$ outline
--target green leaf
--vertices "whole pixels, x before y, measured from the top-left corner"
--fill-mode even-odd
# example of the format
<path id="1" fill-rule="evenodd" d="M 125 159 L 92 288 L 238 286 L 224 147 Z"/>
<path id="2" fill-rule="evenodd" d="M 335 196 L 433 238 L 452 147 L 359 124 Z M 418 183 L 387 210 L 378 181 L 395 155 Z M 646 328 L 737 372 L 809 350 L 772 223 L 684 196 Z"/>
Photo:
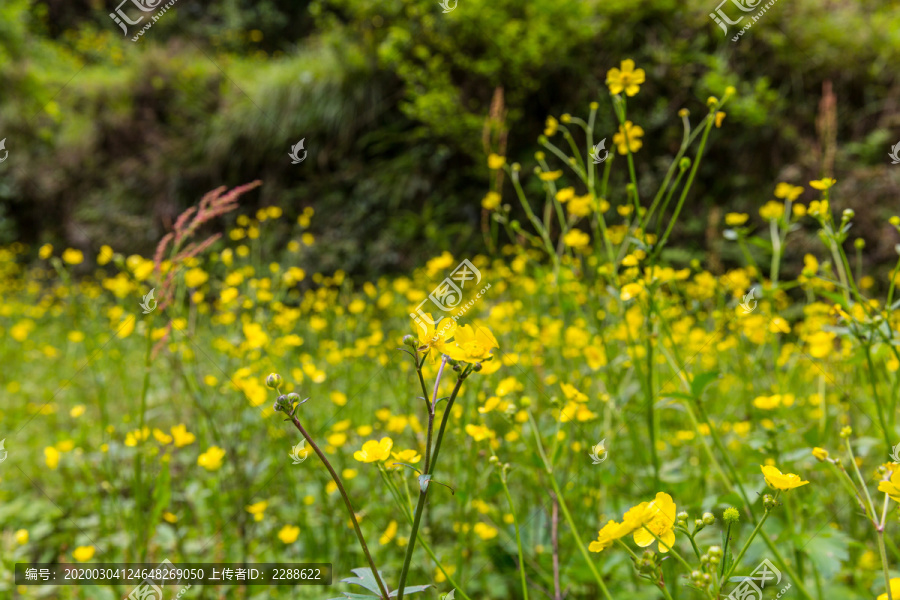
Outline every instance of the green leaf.
<path id="1" fill-rule="evenodd" d="M 404 588 L 404 595 L 409 594 L 420 592 L 432 586 L 430 585 L 420 585 L 416 586 L 408 586 Z M 400 590 L 395 590 L 389 593 L 389 597 L 396 597 L 399 591 Z"/>
<path id="2" fill-rule="evenodd" d="M 717 371 L 709 371 L 711 372 L 702 373 L 694 377 L 690 384 L 691 392 L 694 398 L 699 400 L 704 390 L 710 383 L 718 378 L 719 372 Z"/>
<path id="3" fill-rule="evenodd" d="M 352 577 L 340 580 L 345 583 L 346 583 L 359 585 L 379 595 L 380 598 L 381 592 L 378 583 L 371 569 L 369 568 L 350 569 L 358 577 Z M 382 581 L 384 581 L 383 575 L 379 573 L 381 576 Z"/>
<path id="4" fill-rule="evenodd" d="M 841 569 L 841 563 L 848 560 L 850 539 L 845 533 L 835 530 L 824 530 L 807 543 L 807 539 L 796 539 L 795 544 L 800 545 L 804 544 L 803 549 L 824 580 L 830 580 L 837 576 Z"/>

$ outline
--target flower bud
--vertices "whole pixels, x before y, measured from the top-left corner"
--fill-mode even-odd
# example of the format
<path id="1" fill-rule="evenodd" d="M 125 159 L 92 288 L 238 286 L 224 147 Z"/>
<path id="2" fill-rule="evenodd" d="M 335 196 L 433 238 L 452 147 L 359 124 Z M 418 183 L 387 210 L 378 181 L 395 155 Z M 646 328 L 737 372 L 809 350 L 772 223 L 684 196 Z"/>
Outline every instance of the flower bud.
<path id="1" fill-rule="evenodd" d="M 569 123 L 571 120 L 571 115 L 567 113 L 560 115 L 560 122 L 565 123 Z"/>
<path id="2" fill-rule="evenodd" d="M 814 457 L 821 462 L 823 462 L 828 459 L 829 455 L 828 451 L 824 449 L 819 447 L 815 447 L 812 451 Z"/>
<path id="3" fill-rule="evenodd" d="M 417 347 L 418 343 L 417 339 L 411 335 L 405 335 L 402 340 L 403 344 L 410 347 Z"/>
<path id="4" fill-rule="evenodd" d="M 865 240 L 862 238 L 858 238 L 854 240 L 854 245 L 856 249 L 861 250 L 865 248 Z"/>
<path id="5" fill-rule="evenodd" d="M 683 108 L 678 111 L 678 116 L 682 118 L 689 116 L 689 110 L 685 108 Z"/>
<path id="6" fill-rule="evenodd" d="M 684 157 L 680 160 L 679 165 L 679 167 L 682 172 L 687 170 L 691 166 L 691 162 L 690 158 L 686 157 Z"/>
<path id="7" fill-rule="evenodd" d="M 689 514 L 685 511 L 681 511 L 675 516 L 679 520 L 686 520 L 689 518 Z"/>
<path id="8" fill-rule="evenodd" d="M 591 102 L 590 105 L 589 104 L 591 110 L 597 110 L 599 107 L 599 103 L 595 101 L 596 102 Z"/>
<path id="9" fill-rule="evenodd" d="M 268 388 L 273 389 L 278 389 L 283 385 L 283 380 L 281 376 L 275 373 L 272 373 L 267 376 L 266 380 L 266 384 Z"/>
<path id="10" fill-rule="evenodd" d="M 719 558 L 723 555 L 723 551 L 721 547 L 722 546 L 714 545 L 709 548 L 708 553 L 711 557 L 719 557 Z"/>
<path id="11" fill-rule="evenodd" d="M 740 517 L 739 512 L 736 508 L 730 507 L 725 510 L 723 514 L 723 518 L 727 524 L 732 524 L 737 523 Z"/>
<path id="12" fill-rule="evenodd" d="M 772 509 L 776 507 L 777 503 L 775 499 L 769 494 L 765 494 L 763 497 L 763 501 L 764 507 L 767 511 Z"/>
<path id="13" fill-rule="evenodd" d="M 714 515 L 713 514 L 709 512 L 705 512 L 702 516 L 702 520 L 705 525 L 712 525 L 715 521 L 716 520 Z"/>
<path id="14" fill-rule="evenodd" d="M 852 429 L 850 426 L 846 426 L 841 429 L 840 436 L 843 439 L 849 438 L 852 434 Z"/>
<path id="15" fill-rule="evenodd" d="M 704 524 L 702 520 L 700 519 L 695 519 L 694 521 L 694 525 L 695 529 L 699 530 L 703 528 Z"/>

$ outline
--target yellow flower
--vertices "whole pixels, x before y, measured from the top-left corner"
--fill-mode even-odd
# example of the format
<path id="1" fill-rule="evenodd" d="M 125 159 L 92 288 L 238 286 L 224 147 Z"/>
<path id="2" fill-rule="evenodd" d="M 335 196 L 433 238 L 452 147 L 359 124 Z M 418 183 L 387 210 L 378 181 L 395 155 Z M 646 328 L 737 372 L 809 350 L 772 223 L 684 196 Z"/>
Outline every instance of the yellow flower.
<path id="1" fill-rule="evenodd" d="M 46 464 L 49 468 L 53 470 L 57 469 L 59 461 L 60 456 L 60 452 L 53 446 L 49 446 L 44 448 L 45 460 Z"/>
<path id="2" fill-rule="evenodd" d="M 622 535 L 623 526 L 615 521 L 611 520 L 598 532 L 598 539 L 592 542 L 589 546 L 590 552 L 600 552 L 613 544 L 615 540 L 620 539 Z"/>
<path id="3" fill-rule="evenodd" d="M 103 245 L 100 250 L 100 252 L 97 257 L 97 263 L 102 266 L 108 264 L 112 259 L 114 255 L 114 252 L 111 247 L 107 245 Z"/>
<path id="4" fill-rule="evenodd" d="M 547 116 L 544 132 L 544 135 L 548 137 L 553 136 L 557 132 L 558 128 L 558 121 L 552 116 Z"/>
<path id="5" fill-rule="evenodd" d="M 197 463 L 201 466 L 210 471 L 218 470 L 222 465 L 222 460 L 225 455 L 225 450 L 216 446 L 211 446 L 206 452 L 201 454 L 198 458 Z"/>
<path id="6" fill-rule="evenodd" d="M 539 179 L 543 181 L 554 181 L 558 179 L 562 174 L 562 170 L 554 170 L 556 171 L 542 172 L 539 175 Z"/>
<path id="7" fill-rule="evenodd" d="M 391 449 L 393 445 L 392 439 L 388 437 L 384 437 L 379 441 L 369 440 L 364 443 L 361 450 L 355 452 L 353 456 L 357 461 L 366 463 L 379 462 L 385 461 L 389 458 Z"/>
<path id="8" fill-rule="evenodd" d="M 279 531 L 278 535 L 279 539 L 285 544 L 290 544 L 296 541 L 299 535 L 300 531 L 299 527 L 291 525 L 286 525 Z"/>
<path id="9" fill-rule="evenodd" d="M 832 187 L 836 182 L 836 180 L 832 178 L 825 178 L 818 180 L 810 181 L 810 186 L 816 189 L 821 190 L 826 190 Z"/>
<path id="10" fill-rule="evenodd" d="M 746 222 L 750 216 L 744 213 L 727 213 L 725 217 L 725 222 L 727 226 L 733 227 L 740 226 L 746 223 Z"/>
<path id="11" fill-rule="evenodd" d="M 808 481 L 802 481 L 798 475 L 790 473 L 783 473 L 777 468 L 773 466 L 761 466 L 764 477 L 767 484 L 775 489 L 782 490 L 788 490 L 808 484 Z"/>
<path id="12" fill-rule="evenodd" d="M 644 291 L 643 283 L 639 282 L 631 283 L 624 285 L 621 292 L 621 298 L 623 301 L 627 301 L 637 297 Z"/>
<path id="13" fill-rule="evenodd" d="M 581 392 L 574 386 L 566 383 L 560 382 L 560 386 L 566 398 L 570 400 L 574 400 L 576 402 L 587 402 L 588 398 L 585 394 Z"/>
<path id="14" fill-rule="evenodd" d="M 178 516 L 170 512 L 166 511 L 162 513 L 162 515 L 163 519 L 169 523 L 173 524 L 177 522 L 178 520 Z"/>
<path id="15" fill-rule="evenodd" d="M 413 449 L 408 449 L 397 452 L 393 452 L 392 456 L 396 461 L 411 464 L 417 464 L 422 458 L 420 453 Z"/>
<path id="16" fill-rule="evenodd" d="M 77 265 L 83 263 L 83 254 L 80 250 L 69 248 L 62 252 L 62 260 L 68 264 Z"/>
<path id="17" fill-rule="evenodd" d="M 774 200 L 769 200 L 764 206 L 760 208 L 759 213 L 763 218 L 768 220 L 779 219 L 784 215 L 784 205 Z"/>
<path id="18" fill-rule="evenodd" d="M 820 461 L 824 461 L 828 459 L 829 455 L 828 451 L 824 449 L 819 447 L 815 447 L 812 451 L 812 453 L 816 459 Z"/>
<path id="19" fill-rule="evenodd" d="M 575 191 L 574 187 L 569 187 L 558 190 L 555 197 L 560 203 L 564 203 L 571 199 L 575 196 Z"/>
<path id="20" fill-rule="evenodd" d="M 500 346 L 491 331 L 484 327 L 480 326 L 473 328 L 470 324 L 456 329 L 454 345 L 445 347 L 444 353 L 452 359 L 469 363 L 476 363 L 484 361 L 491 357 L 491 350 Z"/>
<path id="21" fill-rule="evenodd" d="M 173 441 L 173 438 L 157 428 L 154 428 L 152 432 L 153 436 L 159 443 L 163 445 L 167 445 Z"/>
<path id="22" fill-rule="evenodd" d="M 39 252 L 39 257 L 44 260 L 45 260 L 51 256 L 53 251 L 53 246 L 50 244 L 45 244 L 40 247 Z"/>
<path id="23" fill-rule="evenodd" d="M 29 539 L 29 534 L 28 530 L 24 529 L 20 529 L 15 532 L 15 537 L 16 541 L 19 545 L 23 545 L 27 543 Z"/>
<path id="24" fill-rule="evenodd" d="M 633 153 L 638 151 L 642 147 L 642 143 L 640 139 L 644 134 L 644 130 L 639 126 L 634 126 L 631 121 L 626 121 L 624 125 L 619 127 L 619 132 L 613 136 L 613 143 L 617 145 L 618 152 L 621 156 L 628 154 L 629 150 Z M 626 144 L 626 133 L 628 143 Z"/>
<path id="25" fill-rule="evenodd" d="M 590 236 L 586 233 L 578 229 L 573 229 L 564 235 L 563 240 L 566 246 L 576 249 L 584 249 L 590 246 Z"/>
<path id="26" fill-rule="evenodd" d="M 94 546 L 79 546 L 73 551 L 72 555 L 75 560 L 79 562 L 86 562 L 90 560 L 95 554 L 95 550 Z"/>
<path id="27" fill-rule="evenodd" d="M 487 427 L 482 425 L 480 426 L 472 424 L 468 424 L 465 428 L 466 433 L 470 436 L 477 442 L 487 439 L 493 439 L 495 436 L 495 432 Z"/>
<path id="28" fill-rule="evenodd" d="M 489 169 L 493 170 L 497 170 L 503 167 L 506 163 L 506 158 L 493 153 L 488 156 L 488 165 Z"/>
<path id="29" fill-rule="evenodd" d="M 890 593 L 891 597 L 895 599 L 900 598 L 900 578 L 892 578 L 890 581 Z M 889 594 L 885 593 L 878 596 L 877 600 L 888 600 L 888 595 Z"/>
<path id="30" fill-rule="evenodd" d="M 396 536 L 398 529 L 398 525 L 396 520 L 390 521 L 386 530 L 379 539 L 380 545 L 385 545 L 391 542 Z"/>
<path id="31" fill-rule="evenodd" d="M 900 469 L 892 472 L 890 480 L 886 481 L 881 481 L 879 484 L 878 490 L 888 495 L 892 499 L 900 504 Z"/>
<path id="32" fill-rule="evenodd" d="M 431 313 L 426 313 L 425 318 L 417 321 L 417 332 L 419 343 L 419 352 L 426 352 L 433 348 L 436 352 L 432 353 L 432 363 L 436 360 L 439 354 L 444 353 L 448 345 L 450 339 L 453 338 L 457 330 L 457 325 L 455 320 L 447 318 L 435 323 Z M 415 317 L 415 313 L 411 313 L 411 317 Z M 424 324 L 424 330 L 421 328 Z"/>
<path id="33" fill-rule="evenodd" d="M 498 535 L 498 530 L 484 523 L 479 522 L 473 526 L 473 532 L 481 538 L 481 539 L 486 541 L 492 539 Z"/>
<path id="34" fill-rule="evenodd" d="M 722 111 L 717 111 L 715 115 L 715 126 L 720 129 L 722 122 L 723 122 L 726 115 L 726 113 Z"/>
<path id="35" fill-rule="evenodd" d="M 86 409 L 84 405 L 79 404 L 73 407 L 70 411 L 70 416 L 74 418 L 78 418 L 84 414 Z"/>
<path id="36" fill-rule="evenodd" d="M 208 280 L 209 276 L 206 272 L 199 268 L 195 268 L 188 270 L 185 274 L 185 282 L 189 288 L 197 288 Z"/>
<path id="37" fill-rule="evenodd" d="M 175 446 L 179 448 L 193 443 L 196 439 L 194 434 L 187 431 L 185 424 L 179 424 L 179 425 L 172 427 L 170 431 L 174 439 Z"/>
<path id="38" fill-rule="evenodd" d="M 794 186 L 785 182 L 781 182 L 777 184 L 774 194 L 776 198 L 792 201 L 796 200 L 800 196 L 805 189 L 801 186 Z"/>
<path id="39" fill-rule="evenodd" d="M 482 201 L 482 207 L 486 210 L 493 210 L 499 207 L 501 200 L 501 196 L 497 192 L 488 192 Z"/>
<path id="40" fill-rule="evenodd" d="M 675 534 L 673 529 L 676 521 L 676 505 L 669 494 L 661 492 L 656 495 L 655 500 L 648 504 L 640 518 L 641 527 L 634 532 L 633 539 L 638 546 L 645 547 L 650 545 L 659 538 L 659 551 L 666 554 L 675 542 Z"/>
<path id="41" fill-rule="evenodd" d="M 245 509 L 246 511 L 254 516 L 254 520 L 258 522 L 262 520 L 264 516 L 264 513 L 268 505 L 268 501 L 262 501 L 246 506 Z"/>
<path id="42" fill-rule="evenodd" d="M 640 84 L 644 83 L 645 79 L 645 73 L 643 69 L 635 69 L 635 62 L 631 59 L 627 59 L 620 62 L 621 69 L 613 68 L 608 71 L 606 81 L 610 91 L 613 94 L 619 94 L 624 90 L 627 96 L 633 96 L 638 93 Z"/>

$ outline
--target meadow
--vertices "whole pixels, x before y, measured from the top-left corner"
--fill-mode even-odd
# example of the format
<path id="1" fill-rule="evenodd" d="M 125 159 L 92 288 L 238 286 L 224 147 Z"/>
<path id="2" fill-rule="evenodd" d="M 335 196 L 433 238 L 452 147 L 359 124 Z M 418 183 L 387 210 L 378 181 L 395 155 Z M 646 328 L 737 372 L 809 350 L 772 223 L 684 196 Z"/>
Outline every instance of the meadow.
<path id="1" fill-rule="evenodd" d="M 885 273 L 863 273 L 865 246 L 852 235 L 855 212 L 844 207 L 834 176 L 761 184 L 756 211 L 726 214 L 720 232 L 744 264 L 715 271 L 701 261 L 673 263 L 672 229 L 692 208 L 692 186 L 703 157 L 723 141 L 733 87 L 669 116 L 683 127 L 683 141 L 655 190 L 641 179 L 642 116 L 628 109 L 646 74 L 626 59 L 607 73 L 608 98 L 548 119 L 532 164 L 511 163 L 496 146 L 484 158 L 492 186 L 480 200 L 490 255 L 471 255 L 459 247 L 433 257 L 409 274 L 362 281 L 339 270 L 321 273 L 313 260 L 315 209 L 302 205 L 245 210 L 241 204 L 260 184 L 214 190 L 178 219 L 152 256 L 124 255 L 102 242 L 91 256 L 77 249 L 14 243 L 0 250 L 1 436 L 8 454 L 0 466 L 0 594 L 6 597 L 108 600 L 129 595 L 126 586 L 15 586 L 11 575 L 16 562 L 329 562 L 335 570 L 333 587 L 193 586 L 186 598 L 334 598 L 392 597 L 669 599 L 726 598 L 735 588 L 764 584 L 766 597 L 839 600 L 900 598 L 897 504 L 900 499 L 897 417 L 900 376 L 897 264 Z M 820 242 L 795 271 L 784 267 L 802 230 Z M 605 149 L 594 130 L 598 111 L 608 111 L 620 125 Z"/>

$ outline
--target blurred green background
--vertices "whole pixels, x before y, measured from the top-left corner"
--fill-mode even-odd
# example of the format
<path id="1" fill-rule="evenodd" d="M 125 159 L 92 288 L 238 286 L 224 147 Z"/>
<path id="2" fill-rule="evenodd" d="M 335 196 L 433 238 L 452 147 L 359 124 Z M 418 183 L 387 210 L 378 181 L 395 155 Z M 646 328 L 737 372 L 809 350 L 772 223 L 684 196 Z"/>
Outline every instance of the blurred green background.
<path id="1" fill-rule="evenodd" d="M 586 115 L 589 101 L 601 101 L 597 138 L 612 136 L 614 119 L 604 81 L 607 70 L 629 57 L 647 71 L 647 82 L 628 110 L 647 133 L 637 159 L 642 185 L 655 189 L 681 138 L 680 107 L 702 116 L 706 98 L 732 84 L 739 90 L 695 185 L 689 219 L 678 228 L 675 246 L 690 248 L 685 259 L 707 254 L 717 269 L 722 215 L 732 210 L 756 213 L 780 180 L 802 185 L 823 175 L 838 178 L 837 205 L 857 209 L 857 232 L 868 241 L 866 261 L 892 260 L 896 238 L 885 220 L 900 207 L 900 170 L 886 155 L 900 138 L 900 1 L 781 0 L 735 43 L 710 18 L 716 0 L 460 0 L 454 10 L 443 14 L 437 0 L 221 0 L 180 0 L 135 43 L 111 20 L 115 0 L 5 0 L 0 6 L 0 135 L 10 156 L 0 167 L 0 242 L 52 243 L 79 248 L 92 258 L 104 243 L 121 252 L 148 255 L 179 213 L 214 187 L 263 179 L 264 186 L 244 203 L 282 206 L 289 217 L 314 206 L 315 260 L 323 273 L 337 268 L 360 275 L 406 271 L 447 248 L 470 255 L 485 249 L 481 200 L 490 185 L 485 156 L 495 150 L 531 170 L 546 115 Z M 484 127 L 493 101 L 505 118 L 490 136 Z M 287 152 L 302 138 L 309 155 L 303 163 L 292 165 Z"/>

